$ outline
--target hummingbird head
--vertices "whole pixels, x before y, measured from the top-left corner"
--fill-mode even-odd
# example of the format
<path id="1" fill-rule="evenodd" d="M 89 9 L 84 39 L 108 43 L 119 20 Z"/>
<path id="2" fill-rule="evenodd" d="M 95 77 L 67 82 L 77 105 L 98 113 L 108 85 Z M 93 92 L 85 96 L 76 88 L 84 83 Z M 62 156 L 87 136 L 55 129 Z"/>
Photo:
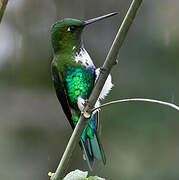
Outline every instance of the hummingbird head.
<path id="1" fill-rule="evenodd" d="M 79 44 L 80 44 L 81 40 L 81 33 L 84 27 L 84 22 L 76 19 L 66 18 L 64 19 L 59 21 L 54 24 L 51 29 L 51 37 L 52 45 L 55 53 L 56 52 L 60 50 L 67 49 L 72 50 L 70 49 Z"/>
<path id="2" fill-rule="evenodd" d="M 51 36 L 51 40 L 53 48 L 55 53 L 61 50 L 67 50 L 67 49 L 71 50 L 75 48 L 80 48 L 81 44 L 81 34 L 84 28 L 85 27 L 90 24 L 108 17 L 118 14 L 115 12 L 106 15 L 91 19 L 86 21 L 68 18 L 58 21 L 51 27 L 51 32 L 50 30 Z"/>

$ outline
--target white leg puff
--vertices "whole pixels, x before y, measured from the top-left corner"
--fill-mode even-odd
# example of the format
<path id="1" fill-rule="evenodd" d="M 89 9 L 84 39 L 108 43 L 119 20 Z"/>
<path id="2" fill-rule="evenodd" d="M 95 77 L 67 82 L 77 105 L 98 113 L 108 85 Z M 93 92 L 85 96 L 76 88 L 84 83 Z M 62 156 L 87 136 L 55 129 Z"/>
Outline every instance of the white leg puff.
<path id="1" fill-rule="evenodd" d="M 106 97 L 108 93 L 109 93 L 113 86 L 112 82 L 112 78 L 110 74 L 109 75 L 107 79 L 101 92 L 99 96 L 99 98 L 100 100 L 105 98 L 105 95 Z M 100 68 L 99 68 L 97 69 L 96 69 L 95 73 L 96 71 L 96 81 L 98 79 L 100 72 Z"/>

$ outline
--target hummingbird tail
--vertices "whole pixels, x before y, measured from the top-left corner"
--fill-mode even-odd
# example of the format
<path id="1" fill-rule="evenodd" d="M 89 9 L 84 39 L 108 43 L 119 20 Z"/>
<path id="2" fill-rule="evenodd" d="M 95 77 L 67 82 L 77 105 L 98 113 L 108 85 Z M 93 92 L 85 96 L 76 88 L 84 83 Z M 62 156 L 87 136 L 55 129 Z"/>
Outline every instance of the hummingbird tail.
<path id="1" fill-rule="evenodd" d="M 94 162 L 94 158 L 93 154 L 91 150 L 91 147 L 90 142 L 88 137 L 85 142 L 81 139 L 81 144 L 84 155 L 83 157 L 85 161 L 86 159 L 89 169 L 92 171 L 93 166 Z"/>
<path id="2" fill-rule="evenodd" d="M 92 150 L 94 157 L 99 160 L 103 162 L 104 166 L 106 164 L 106 160 L 103 148 L 101 143 L 98 137 L 97 130 L 94 134 L 94 138 L 90 139 Z"/>
<path id="3" fill-rule="evenodd" d="M 104 153 L 103 148 L 98 137 L 98 135 L 96 131 L 95 130 L 94 136 L 93 138 L 89 138 L 89 136 L 84 142 L 81 138 L 81 143 L 85 157 L 86 160 L 90 169 L 91 170 L 92 170 L 94 162 L 94 158 L 95 158 L 101 161 L 105 164 L 106 162 L 105 154 Z"/>

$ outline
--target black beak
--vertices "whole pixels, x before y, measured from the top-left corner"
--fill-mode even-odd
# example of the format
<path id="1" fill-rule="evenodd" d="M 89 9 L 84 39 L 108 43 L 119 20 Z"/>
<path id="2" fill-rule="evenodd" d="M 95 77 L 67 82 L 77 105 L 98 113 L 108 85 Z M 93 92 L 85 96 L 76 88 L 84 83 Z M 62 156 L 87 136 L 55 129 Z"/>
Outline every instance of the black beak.
<path id="1" fill-rule="evenodd" d="M 84 25 L 86 26 L 87 25 L 95 22 L 101 20 L 115 15 L 119 13 L 116 12 L 114 12 L 112 13 L 98 17 L 84 21 Z"/>

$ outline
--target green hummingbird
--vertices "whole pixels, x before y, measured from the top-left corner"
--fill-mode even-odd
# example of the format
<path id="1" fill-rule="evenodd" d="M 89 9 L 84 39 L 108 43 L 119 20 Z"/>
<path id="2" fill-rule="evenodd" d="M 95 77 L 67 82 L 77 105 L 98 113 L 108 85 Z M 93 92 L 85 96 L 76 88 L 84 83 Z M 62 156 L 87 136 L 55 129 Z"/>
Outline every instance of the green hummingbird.
<path id="1" fill-rule="evenodd" d="M 51 41 L 54 54 L 54 57 L 51 65 L 52 77 L 57 96 L 61 104 L 63 110 L 73 130 L 79 119 L 82 110 L 83 110 L 85 103 L 89 97 L 95 84 L 95 82 L 98 77 L 100 72 L 100 68 L 96 69 L 90 57 L 84 47 L 81 36 L 84 28 L 88 25 L 95 22 L 103 19 L 117 14 L 116 12 L 105 15 L 85 21 L 74 19 L 66 18 L 55 23 L 52 27 L 50 32 L 51 34 Z M 85 128 L 81 136 L 80 145 L 83 151 L 84 158 L 87 162 L 91 171 L 94 163 L 94 159 L 97 159 L 101 161 L 105 164 L 106 160 L 102 145 L 101 144 L 97 132 L 99 128 L 99 112 L 95 111 L 90 119 L 88 124 Z M 98 100 L 95 106 L 99 106 L 99 100 L 103 99 L 107 95 L 111 89 L 113 85 L 111 81 L 111 76 L 109 75 L 102 90 Z"/>

